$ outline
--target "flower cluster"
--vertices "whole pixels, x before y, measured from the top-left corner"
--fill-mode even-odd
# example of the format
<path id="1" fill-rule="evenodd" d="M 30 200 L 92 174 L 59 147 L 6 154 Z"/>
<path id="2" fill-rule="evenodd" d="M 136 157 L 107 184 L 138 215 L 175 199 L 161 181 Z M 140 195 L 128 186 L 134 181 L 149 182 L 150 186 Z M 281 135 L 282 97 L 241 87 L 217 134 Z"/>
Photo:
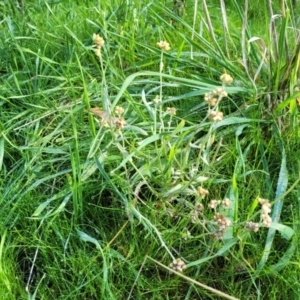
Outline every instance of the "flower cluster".
<path id="1" fill-rule="evenodd" d="M 224 209 L 228 209 L 230 207 L 231 203 L 230 199 L 226 198 L 222 201 L 222 206 Z"/>
<path id="2" fill-rule="evenodd" d="M 161 98 L 157 95 L 156 96 L 153 100 L 153 103 L 156 105 L 160 103 L 161 102 L 162 102 Z"/>
<path id="3" fill-rule="evenodd" d="M 211 121 L 216 122 L 222 121 L 223 119 L 223 112 L 215 111 L 211 111 L 209 115 L 209 116 L 211 120 Z"/>
<path id="4" fill-rule="evenodd" d="M 121 106 L 116 106 L 114 111 L 115 115 L 119 116 L 116 118 L 112 118 L 113 120 L 113 122 L 112 122 L 118 130 L 122 129 L 126 125 L 126 121 L 125 120 L 122 116 L 124 112 L 124 108 L 120 107 Z"/>
<path id="5" fill-rule="evenodd" d="M 166 109 L 166 113 L 172 116 L 175 116 L 176 114 L 176 108 L 174 107 L 167 107 Z"/>
<path id="6" fill-rule="evenodd" d="M 185 263 L 181 260 L 183 259 L 178 258 L 174 260 L 169 266 L 169 267 L 175 271 L 180 272 L 181 272 L 187 268 Z"/>
<path id="7" fill-rule="evenodd" d="M 227 84 L 231 84 L 233 81 L 233 79 L 229 74 L 225 73 L 220 76 L 220 81 L 221 79 L 222 83 L 226 85 Z"/>
<path id="8" fill-rule="evenodd" d="M 96 49 L 94 50 L 96 55 L 96 56 L 100 57 L 101 53 L 101 48 L 104 44 L 105 43 L 103 38 L 98 34 L 93 33 L 95 34 L 93 34 L 93 39 Z"/>
<path id="9" fill-rule="evenodd" d="M 256 232 L 258 231 L 260 226 L 269 228 L 271 224 L 272 220 L 269 214 L 271 211 L 271 204 L 270 204 L 268 199 L 258 198 L 258 201 L 261 205 L 261 210 L 260 219 L 261 223 L 257 223 L 250 221 L 251 222 L 246 222 L 246 228 L 252 231 Z"/>
<path id="10" fill-rule="evenodd" d="M 114 111 L 117 116 L 120 117 L 124 112 L 124 108 L 120 107 L 121 106 L 116 106 Z"/>
<path id="11" fill-rule="evenodd" d="M 205 196 L 209 194 L 209 191 L 205 189 L 200 186 L 197 188 L 197 190 L 201 198 L 205 198 Z"/>
<path id="12" fill-rule="evenodd" d="M 216 209 L 221 203 L 221 200 L 211 200 L 209 204 L 208 203 L 208 207 L 212 209 Z"/>
<path id="13" fill-rule="evenodd" d="M 199 224 L 205 226 L 205 222 L 215 226 L 217 229 L 213 229 L 212 236 L 218 240 L 222 238 L 227 229 L 231 225 L 231 221 L 222 214 L 216 211 L 221 204 L 223 211 L 229 209 L 231 204 L 230 199 L 226 198 L 223 200 L 217 200 L 213 199 L 208 202 L 207 207 L 214 210 L 215 212 L 213 220 L 207 220 L 203 214 L 204 206 L 200 201 L 206 197 L 210 192 L 201 186 L 198 186 L 197 191 L 200 198 L 196 203 L 190 213 L 190 219 L 193 224 Z M 199 218 L 200 214 L 202 217 L 201 219 Z"/>
<path id="14" fill-rule="evenodd" d="M 121 129 L 125 127 L 126 126 L 126 122 L 124 118 L 120 117 L 119 118 L 115 118 L 115 121 L 112 123 L 115 125 L 116 129 L 120 130 Z"/>
<path id="15" fill-rule="evenodd" d="M 259 229 L 259 223 L 257 223 L 250 221 L 251 222 L 246 222 L 246 228 L 254 232 L 257 232 Z"/>
<path id="16" fill-rule="evenodd" d="M 214 216 L 214 220 L 216 220 L 218 226 L 217 230 L 213 235 L 215 239 L 222 239 L 223 235 L 231 224 L 231 221 L 229 220 L 223 215 L 219 213 L 216 213 Z"/>
<path id="17" fill-rule="evenodd" d="M 126 124 L 125 118 L 121 117 L 124 112 L 124 110 L 122 107 L 116 106 L 114 113 L 119 117 L 111 117 L 109 114 L 98 107 L 91 108 L 89 111 L 89 112 L 98 117 L 99 117 L 100 121 L 100 123 L 103 127 L 107 128 L 111 126 L 115 126 L 118 130 L 123 128 Z"/>
<path id="18" fill-rule="evenodd" d="M 218 122 L 222 121 L 224 116 L 223 112 L 219 111 L 218 106 L 218 105 L 222 99 L 223 98 L 228 96 L 228 94 L 223 87 L 227 84 L 231 84 L 233 81 L 233 79 L 229 74 L 225 73 L 220 76 L 220 80 L 221 80 L 223 86 L 222 87 L 218 87 L 211 91 L 204 94 L 204 100 L 208 103 L 210 107 L 215 107 L 215 108 L 211 110 L 210 108 L 208 111 L 208 115 L 211 121 L 214 122 Z"/>
<path id="19" fill-rule="evenodd" d="M 270 204 L 268 199 L 259 198 L 258 200 L 262 207 L 261 208 L 261 218 L 262 226 L 265 227 L 269 228 L 271 224 L 272 220 L 269 214 L 271 211 L 271 204 Z"/>
<path id="20" fill-rule="evenodd" d="M 169 43 L 165 41 L 160 41 L 156 44 L 161 50 L 165 51 L 169 51 L 171 49 Z"/>
<path id="21" fill-rule="evenodd" d="M 191 222 L 193 223 L 197 223 L 199 220 L 199 215 L 204 209 L 204 207 L 202 203 L 197 202 L 195 205 L 193 210 L 192 210 L 190 214 L 191 216 Z"/>
<path id="22" fill-rule="evenodd" d="M 204 99 L 205 101 L 209 103 L 210 106 L 214 106 L 221 101 L 221 99 L 228 96 L 227 92 L 221 87 L 219 87 L 214 90 L 206 93 L 205 92 Z"/>
<path id="23" fill-rule="evenodd" d="M 190 239 L 191 235 L 190 231 L 186 228 L 182 234 L 183 241 L 184 239 L 185 241 L 188 240 L 189 237 Z"/>

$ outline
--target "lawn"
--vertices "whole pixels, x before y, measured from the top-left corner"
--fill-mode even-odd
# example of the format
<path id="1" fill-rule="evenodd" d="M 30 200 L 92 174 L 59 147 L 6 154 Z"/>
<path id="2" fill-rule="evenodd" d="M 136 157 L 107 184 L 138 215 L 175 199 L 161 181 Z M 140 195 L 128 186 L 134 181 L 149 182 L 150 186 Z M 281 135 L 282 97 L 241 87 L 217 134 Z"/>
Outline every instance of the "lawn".
<path id="1" fill-rule="evenodd" d="M 120 0 L 92 1 L 0 0 L 0 298 L 4 300 L 99 299 L 183 300 L 206 299 L 299 299 L 300 289 L 300 147 L 299 113 L 300 107 L 300 2 L 290 0 L 170 1 Z"/>

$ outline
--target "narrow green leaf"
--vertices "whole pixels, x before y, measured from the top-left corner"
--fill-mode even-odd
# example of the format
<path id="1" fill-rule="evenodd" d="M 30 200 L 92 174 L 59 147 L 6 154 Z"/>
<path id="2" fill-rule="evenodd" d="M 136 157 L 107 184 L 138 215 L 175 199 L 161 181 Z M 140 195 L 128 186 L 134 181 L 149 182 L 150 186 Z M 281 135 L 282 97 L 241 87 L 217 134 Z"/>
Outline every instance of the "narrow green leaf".
<path id="1" fill-rule="evenodd" d="M 287 99 L 281 102 L 276 108 L 274 113 L 276 114 L 274 115 L 277 115 L 281 113 L 283 109 L 287 107 L 291 102 L 295 102 L 296 100 L 296 98 L 300 97 L 300 92 L 297 92 L 291 96 Z"/>
<path id="2" fill-rule="evenodd" d="M 32 217 L 38 217 L 43 211 L 51 202 L 51 201 L 49 198 L 48 200 L 40 204 L 33 214 Z"/>
<path id="3" fill-rule="evenodd" d="M 177 126 L 173 132 L 173 134 L 176 134 L 180 132 L 184 126 L 185 125 L 185 121 L 183 119 Z"/>
<path id="4" fill-rule="evenodd" d="M 238 242 L 238 239 L 236 238 L 234 238 L 225 243 L 225 244 L 217 253 L 211 256 L 204 257 L 198 260 L 187 264 L 187 267 L 196 266 L 201 264 L 214 258 L 214 257 L 223 255 L 225 253 Z"/>
<path id="5" fill-rule="evenodd" d="M 96 239 L 85 233 L 84 232 L 77 229 L 77 232 L 79 236 L 83 241 L 93 243 L 96 247 L 97 249 L 101 249 L 101 247 L 99 243 Z"/>
<path id="6" fill-rule="evenodd" d="M 279 272 L 290 263 L 290 261 L 299 245 L 299 234 L 294 234 L 291 244 L 291 245 L 279 260 L 276 264 L 271 265 L 269 269 L 271 273 L 275 273 Z"/>
<path id="7" fill-rule="evenodd" d="M 1 171 L 3 163 L 4 155 L 4 138 L 2 137 L 0 137 L 0 171 Z"/>
<path id="8" fill-rule="evenodd" d="M 238 242 L 238 238 L 234 238 L 226 242 L 224 246 L 216 253 L 216 256 L 220 256 L 224 254 L 226 252 Z"/>
<path id="9" fill-rule="evenodd" d="M 187 264 L 187 267 L 197 266 L 202 264 L 203 263 L 212 259 L 217 256 L 215 255 L 210 256 L 204 257 L 198 260 Z"/>
<path id="10" fill-rule="evenodd" d="M 113 173 L 124 166 L 127 162 L 131 160 L 139 151 L 149 144 L 150 144 L 158 140 L 160 140 L 163 134 L 156 134 L 152 136 L 147 138 L 142 142 L 140 144 L 138 148 L 130 154 L 120 163 L 118 167 L 113 170 L 112 173 Z"/>

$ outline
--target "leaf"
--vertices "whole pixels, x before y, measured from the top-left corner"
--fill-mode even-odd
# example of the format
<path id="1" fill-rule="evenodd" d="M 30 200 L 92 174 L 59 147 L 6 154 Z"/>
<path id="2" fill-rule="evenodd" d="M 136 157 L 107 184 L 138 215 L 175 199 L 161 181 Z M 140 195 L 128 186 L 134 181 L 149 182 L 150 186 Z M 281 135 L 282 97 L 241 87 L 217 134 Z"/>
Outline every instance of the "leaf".
<path id="1" fill-rule="evenodd" d="M 177 126 L 173 132 L 173 134 L 176 134 L 180 132 L 184 126 L 185 125 L 185 121 L 183 119 Z"/>
<path id="2" fill-rule="evenodd" d="M 234 238 L 226 242 L 224 246 L 216 253 L 216 256 L 220 256 L 222 255 L 226 252 L 233 246 L 238 242 L 238 239 L 236 238 Z"/>
<path id="3" fill-rule="evenodd" d="M 211 256 L 204 257 L 198 260 L 187 264 L 187 267 L 196 266 L 201 264 L 205 262 L 214 258 L 214 257 L 223 255 L 225 253 L 233 246 L 238 242 L 238 239 L 236 238 L 234 238 L 225 243 L 225 244 L 217 253 Z"/>
<path id="4" fill-rule="evenodd" d="M 148 111 L 151 118 L 153 121 L 155 118 L 155 116 L 153 110 L 150 106 L 146 99 L 146 95 L 144 90 L 142 90 L 142 98 L 141 96 L 143 103 L 144 103 L 147 110 Z"/>
<path id="5" fill-rule="evenodd" d="M 274 222 L 272 222 L 270 228 L 272 228 L 278 230 L 282 235 L 285 239 L 289 240 L 294 235 L 295 231 L 290 227 L 283 224 L 278 223 Z"/>
<path id="6" fill-rule="evenodd" d="M 286 191 L 288 183 L 288 172 L 286 164 L 286 153 L 280 137 L 278 132 L 275 132 L 277 135 L 279 146 L 281 150 L 282 154 L 281 168 L 280 169 L 275 198 L 278 199 L 275 203 L 272 209 L 272 221 L 277 224 L 280 218 L 284 198 L 283 200 L 281 197 Z M 277 228 L 269 227 L 268 234 L 266 240 L 265 248 L 261 259 L 256 269 L 257 273 L 263 269 L 268 259 L 272 246 L 275 234 Z M 290 231 L 285 230 L 285 234 L 290 234 Z"/>
<path id="7" fill-rule="evenodd" d="M 246 123 L 261 122 L 265 122 L 265 121 L 257 119 L 244 118 L 238 117 L 229 117 L 222 120 L 223 121 L 218 122 L 215 124 L 214 129 L 216 129 L 220 127 L 230 125 L 234 125 Z"/>
<path id="8" fill-rule="evenodd" d="M 296 100 L 296 102 L 299 96 L 300 98 L 300 92 L 297 92 L 290 97 L 279 104 L 275 110 L 275 115 L 278 116 L 280 112 L 281 113 L 284 108 L 290 104 L 291 104 L 291 102 Z"/>
<path id="9" fill-rule="evenodd" d="M 3 163 L 4 153 L 4 139 L 2 136 L 0 139 L 0 171 L 1 171 Z"/>
<path id="10" fill-rule="evenodd" d="M 145 136 L 148 136 L 148 133 L 146 131 L 141 128 L 137 126 L 131 125 L 127 125 L 126 128 L 126 130 L 132 132 L 136 132 Z"/>
<path id="11" fill-rule="evenodd" d="M 51 202 L 51 201 L 49 198 L 48 200 L 40 204 L 33 214 L 32 217 L 38 217 L 43 211 Z"/>
<path id="12" fill-rule="evenodd" d="M 101 247 L 99 243 L 96 239 L 85 233 L 77 229 L 77 232 L 79 236 L 83 241 L 93 243 L 95 245 L 97 249 L 101 249 Z"/>
<path id="13" fill-rule="evenodd" d="M 204 257 L 200 259 L 193 262 L 187 264 L 187 267 L 190 267 L 199 265 L 214 258 L 217 255 L 214 255 L 210 256 Z"/>
<path id="14" fill-rule="evenodd" d="M 115 171 L 116 171 L 122 167 L 129 161 L 142 149 L 149 144 L 150 144 L 156 141 L 161 139 L 163 134 L 162 133 L 160 134 L 156 134 L 147 138 L 140 143 L 139 147 L 138 147 L 123 160 L 119 165 L 119 166 L 112 171 L 111 172 L 111 173 L 115 173 Z"/>
<path id="15" fill-rule="evenodd" d="M 293 237 L 291 244 L 291 245 L 279 260 L 276 264 L 271 265 L 269 269 L 271 273 L 276 275 L 276 273 L 281 271 L 282 269 L 288 265 L 295 252 L 298 248 L 299 240 L 299 234 L 295 234 Z"/>

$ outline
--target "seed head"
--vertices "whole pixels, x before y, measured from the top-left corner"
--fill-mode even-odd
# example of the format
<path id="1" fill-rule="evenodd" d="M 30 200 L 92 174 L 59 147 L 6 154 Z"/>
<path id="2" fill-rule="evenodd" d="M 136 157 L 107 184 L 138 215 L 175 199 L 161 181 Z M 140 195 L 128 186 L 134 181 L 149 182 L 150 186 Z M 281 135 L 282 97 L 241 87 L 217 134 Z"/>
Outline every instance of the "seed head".
<path id="1" fill-rule="evenodd" d="M 169 43 L 165 41 L 160 41 L 159 43 L 158 41 L 156 45 L 162 50 L 165 51 L 169 51 L 171 49 Z"/>
<path id="2" fill-rule="evenodd" d="M 97 34 L 94 33 L 93 36 L 93 40 L 97 48 L 101 48 L 104 44 L 105 43 L 103 38 L 99 36 L 101 35 Z"/>
<path id="3" fill-rule="evenodd" d="M 246 228 L 255 232 L 257 232 L 259 229 L 259 224 L 254 222 L 249 221 L 251 222 L 246 222 Z"/>
<path id="4" fill-rule="evenodd" d="M 209 204 L 208 205 L 209 208 L 216 209 L 219 204 L 220 206 L 221 201 L 219 200 L 211 200 Z"/>
<path id="5" fill-rule="evenodd" d="M 116 115 L 120 117 L 124 112 L 124 108 L 120 107 L 121 106 L 116 106 L 115 109 L 115 111 L 114 111 Z"/>
<path id="6" fill-rule="evenodd" d="M 214 122 L 218 122 L 223 120 L 223 112 L 213 111 L 211 111 L 209 116 L 212 121 Z"/>
<path id="7" fill-rule="evenodd" d="M 153 103 L 157 105 L 158 103 L 162 102 L 161 98 L 159 97 L 161 96 L 155 95 L 157 96 L 153 99 Z"/>
<path id="8" fill-rule="evenodd" d="M 168 266 L 172 269 L 178 272 L 181 272 L 186 269 L 186 264 L 181 260 L 183 259 L 178 258 L 176 259 Z"/>
<path id="9" fill-rule="evenodd" d="M 230 199 L 226 198 L 222 201 L 222 204 L 223 208 L 227 209 L 228 208 L 229 208 L 231 203 Z"/>
<path id="10" fill-rule="evenodd" d="M 166 113 L 171 115 L 172 116 L 176 115 L 176 108 L 174 107 L 167 107 L 166 109 Z"/>
<path id="11" fill-rule="evenodd" d="M 197 190 L 198 192 L 201 197 L 201 198 L 205 198 L 205 196 L 209 194 L 209 191 L 205 189 L 200 186 L 197 188 Z"/>
<path id="12" fill-rule="evenodd" d="M 229 74 L 225 73 L 220 76 L 220 80 L 221 80 L 223 84 L 231 84 L 233 81 L 233 79 Z"/>

